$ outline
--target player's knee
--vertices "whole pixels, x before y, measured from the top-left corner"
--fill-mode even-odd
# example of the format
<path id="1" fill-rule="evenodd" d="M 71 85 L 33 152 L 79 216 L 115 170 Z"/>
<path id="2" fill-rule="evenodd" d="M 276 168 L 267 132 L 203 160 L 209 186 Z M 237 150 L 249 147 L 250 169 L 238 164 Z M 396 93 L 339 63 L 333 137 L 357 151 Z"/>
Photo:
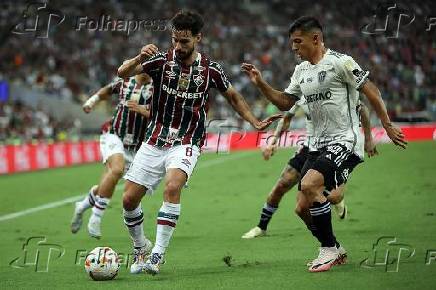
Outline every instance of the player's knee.
<path id="1" fill-rule="evenodd" d="M 165 185 L 164 194 L 168 196 L 172 196 L 180 194 L 181 187 L 183 187 L 177 182 L 173 181 L 169 180 L 171 181 L 167 181 Z"/>
<path id="2" fill-rule="evenodd" d="M 301 190 L 304 195 L 308 196 L 315 195 L 316 193 L 317 188 L 316 183 L 309 179 L 303 179 L 301 182 Z"/>
<path id="3" fill-rule="evenodd" d="M 341 202 L 342 198 L 343 198 L 342 195 L 338 194 L 331 194 L 327 196 L 328 201 L 333 204 L 337 204 Z"/>
<path id="4" fill-rule="evenodd" d="M 133 195 L 131 195 L 124 193 L 123 198 L 123 207 L 125 210 L 129 210 L 129 211 L 133 210 L 138 206 L 139 202 Z"/>
<path id="5" fill-rule="evenodd" d="M 124 173 L 124 167 L 121 165 L 116 165 L 111 167 L 111 174 L 118 179 L 121 179 Z"/>

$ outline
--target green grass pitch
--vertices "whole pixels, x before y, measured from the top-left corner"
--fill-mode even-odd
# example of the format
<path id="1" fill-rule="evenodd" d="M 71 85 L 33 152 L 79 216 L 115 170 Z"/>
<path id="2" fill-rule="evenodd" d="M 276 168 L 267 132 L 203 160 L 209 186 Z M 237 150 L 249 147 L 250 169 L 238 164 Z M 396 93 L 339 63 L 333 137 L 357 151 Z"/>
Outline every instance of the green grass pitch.
<path id="1" fill-rule="evenodd" d="M 82 260 L 76 263 L 76 256 L 91 250 L 97 246 L 109 246 L 119 253 L 130 253 L 131 242 L 122 220 L 121 187 L 116 191 L 110 207 L 105 214 L 102 227 L 103 237 L 100 241 L 88 237 L 85 226 L 76 236 L 70 233 L 69 224 L 73 208 L 71 203 L 2 221 L 2 216 L 62 200 L 86 192 L 99 178 L 103 166 L 96 164 L 0 177 L 0 289 L 313 289 L 436 289 L 436 142 L 411 143 L 406 151 L 390 145 L 379 145 L 380 156 L 369 159 L 355 169 L 347 186 L 346 201 L 349 207 L 349 218 L 343 222 L 333 217 L 335 234 L 349 253 L 348 263 L 324 273 L 309 273 L 305 264 L 317 255 L 317 244 L 293 211 L 295 203 L 295 188 L 285 196 L 269 227 L 268 236 L 251 240 L 242 240 L 241 235 L 256 224 L 265 198 L 292 152 L 288 150 L 281 150 L 268 162 L 263 161 L 259 151 L 239 152 L 228 154 L 203 154 L 187 189 L 183 191 L 181 217 L 167 253 L 167 261 L 158 276 L 130 275 L 123 264 L 118 276 L 114 281 L 94 282 L 85 273 Z M 156 194 L 143 200 L 145 234 L 154 242 L 156 215 L 162 201 L 162 187 Z M 45 237 L 47 243 L 56 249 L 48 257 L 48 245 L 30 246 L 23 250 L 23 243 L 30 237 Z M 227 256 L 231 258 L 229 267 L 222 259 Z M 63 251 L 64 255 L 58 258 L 58 250 Z M 37 266 L 34 261 L 38 252 L 39 257 Z"/>

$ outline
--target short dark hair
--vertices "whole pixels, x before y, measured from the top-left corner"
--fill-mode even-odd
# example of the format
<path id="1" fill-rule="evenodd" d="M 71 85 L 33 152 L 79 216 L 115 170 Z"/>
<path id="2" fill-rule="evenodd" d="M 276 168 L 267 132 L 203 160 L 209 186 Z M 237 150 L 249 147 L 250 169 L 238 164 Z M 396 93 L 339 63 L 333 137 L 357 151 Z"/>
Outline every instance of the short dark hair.
<path id="1" fill-rule="evenodd" d="M 179 31 L 187 30 L 191 31 L 192 35 L 196 35 L 201 32 L 202 29 L 204 25 L 204 22 L 202 17 L 199 13 L 192 11 L 187 10 L 184 10 L 180 11 L 173 17 L 171 21 L 172 25 L 171 24 L 172 29 Z"/>
<path id="2" fill-rule="evenodd" d="M 290 35 L 297 30 L 301 30 L 302 32 L 306 32 L 310 31 L 314 29 L 318 29 L 322 32 L 323 30 L 321 25 L 319 21 L 315 17 L 309 16 L 302 16 L 293 22 L 290 26 L 289 31 L 289 35 Z"/>

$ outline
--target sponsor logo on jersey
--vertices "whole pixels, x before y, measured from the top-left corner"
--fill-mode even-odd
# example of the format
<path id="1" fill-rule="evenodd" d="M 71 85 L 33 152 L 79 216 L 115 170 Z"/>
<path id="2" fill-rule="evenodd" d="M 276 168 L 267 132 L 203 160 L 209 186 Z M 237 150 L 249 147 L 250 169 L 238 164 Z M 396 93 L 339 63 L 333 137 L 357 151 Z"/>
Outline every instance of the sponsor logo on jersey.
<path id="1" fill-rule="evenodd" d="M 187 159 L 182 159 L 181 163 L 185 165 L 186 167 L 190 167 L 191 166 L 191 162 Z"/>
<path id="2" fill-rule="evenodd" d="M 307 104 L 308 103 L 312 103 L 310 102 L 328 100 L 331 98 L 331 92 L 329 91 L 325 91 L 327 92 L 322 92 L 309 95 L 305 96 Z"/>
<path id="3" fill-rule="evenodd" d="M 356 83 L 358 83 L 358 84 L 366 77 L 367 73 L 366 71 L 358 70 L 359 69 L 354 69 L 352 72 L 353 74 L 356 78 Z"/>
<path id="4" fill-rule="evenodd" d="M 167 94 L 172 95 L 176 95 L 177 97 L 189 99 L 193 99 L 202 98 L 204 93 L 203 92 L 193 93 L 188 93 L 184 91 L 178 91 L 178 90 L 173 88 L 169 88 L 167 85 L 163 84 L 162 87 L 162 88 Z"/>

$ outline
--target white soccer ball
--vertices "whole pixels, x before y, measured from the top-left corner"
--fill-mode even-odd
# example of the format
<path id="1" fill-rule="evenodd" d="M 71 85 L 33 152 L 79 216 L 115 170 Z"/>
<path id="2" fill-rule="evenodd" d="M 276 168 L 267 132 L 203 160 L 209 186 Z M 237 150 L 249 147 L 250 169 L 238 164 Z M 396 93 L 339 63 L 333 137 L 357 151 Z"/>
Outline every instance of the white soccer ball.
<path id="1" fill-rule="evenodd" d="M 118 256 L 116 252 L 109 247 L 98 247 L 93 250 L 86 256 L 85 263 L 85 269 L 92 279 L 100 281 L 103 280 L 109 280 L 114 279 L 118 272 L 120 266 Z"/>

